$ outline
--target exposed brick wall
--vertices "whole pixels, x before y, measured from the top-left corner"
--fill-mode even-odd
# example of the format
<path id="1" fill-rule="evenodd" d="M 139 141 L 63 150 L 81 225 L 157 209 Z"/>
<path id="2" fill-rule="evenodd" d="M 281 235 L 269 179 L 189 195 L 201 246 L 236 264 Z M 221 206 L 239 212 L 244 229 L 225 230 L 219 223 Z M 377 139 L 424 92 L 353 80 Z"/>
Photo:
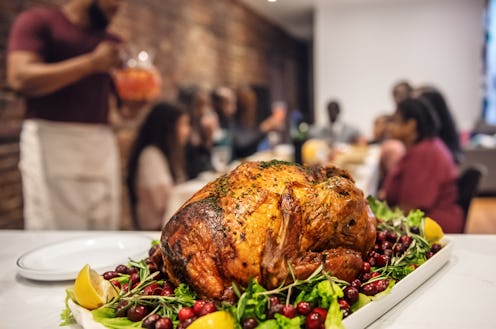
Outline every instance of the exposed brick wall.
<path id="1" fill-rule="evenodd" d="M 165 99 L 173 99 L 176 95 L 178 86 L 195 83 L 210 87 L 221 85 L 237 86 L 243 84 L 249 84 L 268 87 L 272 100 L 285 100 L 290 107 L 308 111 L 307 60 L 307 46 L 287 34 L 235 0 L 128 0 L 123 2 L 123 7 L 110 28 L 122 36 L 125 40 L 139 48 L 146 48 L 155 51 L 155 64 L 161 73 L 163 81 L 162 94 Z M 22 228 L 22 201 L 20 176 L 17 168 L 18 156 L 18 137 L 22 115 L 21 101 L 3 91 L 0 96 L 0 188 L 0 228 Z M 61 4 L 65 1 L 16 0 L 12 1 L 0 1 L 0 87 L 5 87 L 5 57 L 7 36 L 11 24 L 18 13 L 34 5 Z M 123 170 L 137 122 L 117 123 L 115 128 L 121 147 Z M 124 204 L 123 228 L 129 228 L 127 205 Z"/>

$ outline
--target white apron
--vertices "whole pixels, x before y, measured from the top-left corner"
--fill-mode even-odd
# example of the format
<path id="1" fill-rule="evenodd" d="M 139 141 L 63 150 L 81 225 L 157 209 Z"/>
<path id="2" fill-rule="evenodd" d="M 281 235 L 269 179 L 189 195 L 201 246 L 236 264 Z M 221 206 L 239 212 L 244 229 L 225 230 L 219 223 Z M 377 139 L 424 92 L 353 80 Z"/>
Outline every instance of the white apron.
<path id="1" fill-rule="evenodd" d="M 111 129 L 105 125 L 70 123 L 64 123 L 35 119 L 30 119 L 23 123 L 20 142 L 20 169 L 22 177 L 23 188 L 25 229 L 34 230 L 55 230 L 59 229 L 74 230 L 112 230 L 119 229 L 120 196 L 120 170 L 118 150 L 114 135 Z"/>

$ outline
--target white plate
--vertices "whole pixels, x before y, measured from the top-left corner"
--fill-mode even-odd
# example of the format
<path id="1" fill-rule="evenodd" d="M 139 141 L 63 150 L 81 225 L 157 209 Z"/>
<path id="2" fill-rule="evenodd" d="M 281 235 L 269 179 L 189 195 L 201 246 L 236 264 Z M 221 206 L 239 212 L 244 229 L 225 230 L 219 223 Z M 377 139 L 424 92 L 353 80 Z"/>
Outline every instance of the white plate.
<path id="1" fill-rule="evenodd" d="M 448 262 L 452 252 L 452 242 L 445 238 L 442 242 L 443 248 L 431 258 L 415 270 L 400 281 L 394 286 L 389 294 L 383 296 L 379 299 L 375 300 L 361 308 L 343 320 L 343 324 L 346 329 L 361 329 L 366 327 L 392 308 L 403 299 L 409 295 L 443 267 Z"/>
<path id="2" fill-rule="evenodd" d="M 130 258 L 134 260 L 140 260 L 146 257 L 152 241 L 150 237 L 143 235 L 120 233 L 111 234 L 95 235 L 94 237 L 78 238 L 48 245 L 37 248 L 24 254 L 17 259 L 17 265 L 18 273 L 23 276 L 30 279 L 45 281 L 50 281 L 71 280 L 75 279 L 79 271 L 85 264 L 89 264 L 95 270 L 100 273 L 109 270 L 113 270 L 115 266 L 123 263 L 127 263 Z"/>

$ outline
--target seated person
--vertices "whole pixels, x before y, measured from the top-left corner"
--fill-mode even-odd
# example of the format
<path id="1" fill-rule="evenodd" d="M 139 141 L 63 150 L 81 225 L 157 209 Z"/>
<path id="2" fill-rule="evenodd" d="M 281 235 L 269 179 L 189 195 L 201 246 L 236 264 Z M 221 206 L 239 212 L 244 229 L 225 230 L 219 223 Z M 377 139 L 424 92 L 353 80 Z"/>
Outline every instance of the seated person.
<path id="1" fill-rule="evenodd" d="M 315 126 L 311 128 L 309 134 L 311 138 L 324 139 L 330 147 L 334 144 L 366 144 L 366 141 L 358 129 L 340 120 L 339 121 L 340 107 L 338 102 L 333 100 L 328 103 L 327 108 L 329 123 L 326 125 L 321 127 Z"/>
<path id="2" fill-rule="evenodd" d="M 396 139 L 392 138 L 390 133 L 392 121 L 392 115 L 383 114 L 374 120 L 373 135 L 373 140 L 368 143 L 371 144 L 375 144 L 380 146 L 380 160 L 379 164 L 380 170 L 379 183 L 379 187 L 381 187 L 382 183 L 388 172 L 392 170 L 403 156 L 405 152 L 405 148 L 402 142 Z"/>
<path id="3" fill-rule="evenodd" d="M 186 180 L 184 148 L 190 136 L 190 121 L 189 116 L 185 110 L 178 106 L 166 103 L 157 103 L 151 110 L 139 130 L 133 147 L 128 166 L 127 184 L 129 195 L 132 218 L 136 229 L 147 230 L 160 230 L 164 222 L 164 217 L 170 196 L 174 185 Z"/>
<path id="4" fill-rule="evenodd" d="M 380 196 L 384 197 L 391 206 L 397 206 L 405 212 L 418 208 L 425 212 L 429 216 L 438 222 L 446 233 L 463 233 L 464 221 L 462 209 L 457 203 L 457 168 L 449 150 L 446 146 L 437 136 L 438 123 L 432 109 L 424 101 L 409 98 L 400 102 L 394 115 L 391 130 L 392 137 L 398 139 L 405 145 L 406 153 L 394 169 L 387 174 Z"/>
<path id="5" fill-rule="evenodd" d="M 233 90 L 227 87 L 219 87 L 214 92 L 212 96 L 213 107 L 218 115 L 220 126 L 228 136 L 232 144 L 232 153 L 234 159 L 247 157 L 256 152 L 261 141 L 266 137 L 269 132 L 274 131 L 278 129 L 285 124 L 285 117 L 278 114 L 273 114 L 259 124 L 257 124 L 256 119 L 257 102 L 256 95 L 252 89 L 248 87 L 241 87 L 238 91 L 237 95 Z"/>

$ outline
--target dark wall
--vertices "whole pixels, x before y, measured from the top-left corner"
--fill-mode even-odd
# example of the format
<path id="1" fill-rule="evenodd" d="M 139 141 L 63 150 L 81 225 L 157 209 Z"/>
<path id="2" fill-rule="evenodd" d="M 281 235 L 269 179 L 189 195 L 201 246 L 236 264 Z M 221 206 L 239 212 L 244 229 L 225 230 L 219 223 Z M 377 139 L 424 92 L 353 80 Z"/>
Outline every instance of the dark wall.
<path id="1" fill-rule="evenodd" d="M 308 45 L 293 38 L 252 11 L 236 0 L 127 0 L 110 28 L 122 36 L 128 43 L 140 48 L 146 48 L 155 52 L 155 63 L 161 73 L 163 81 L 162 93 L 164 98 L 173 99 L 176 95 L 178 86 L 195 83 L 210 87 L 221 85 L 235 86 L 246 84 L 263 87 L 268 93 L 269 100 L 283 100 L 287 102 L 289 109 L 297 108 L 308 113 L 309 109 L 308 62 Z M 20 178 L 17 168 L 18 156 L 18 137 L 22 116 L 22 102 L 3 90 L 0 94 L 0 188 L 0 228 L 22 228 L 22 204 Z M 45 1 L 9 0 L 0 2 L 0 88 L 5 89 L 5 56 L 8 32 L 16 15 L 23 10 L 32 6 L 65 3 L 59 0 Z M 127 157 L 129 146 L 133 139 L 136 123 L 117 124 L 115 128 L 121 148 L 123 167 Z M 124 215 L 123 228 L 128 219 Z"/>

